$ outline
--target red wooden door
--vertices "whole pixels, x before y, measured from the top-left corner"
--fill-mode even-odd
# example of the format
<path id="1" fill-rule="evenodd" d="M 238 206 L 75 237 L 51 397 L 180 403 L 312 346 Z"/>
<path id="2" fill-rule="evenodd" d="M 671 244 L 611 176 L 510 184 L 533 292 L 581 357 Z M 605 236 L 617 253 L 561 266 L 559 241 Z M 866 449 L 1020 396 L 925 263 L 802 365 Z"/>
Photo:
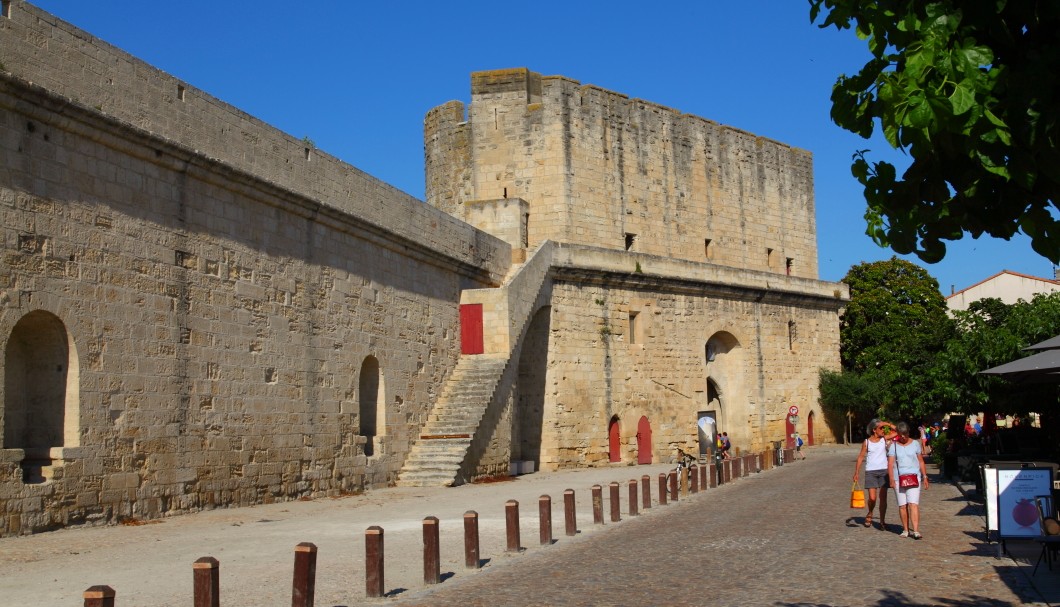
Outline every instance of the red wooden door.
<path id="1" fill-rule="evenodd" d="M 461 354 L 482 354 L 484 350 L 483 329 L 483 309 L 482 304 L 462 304 L 460 308 Z"/>
<path id="2" fill-rule="evenodd" d="M 794 416 L 788 415 L 785 419 L 785 449 L 794 449 L 794 439 L 793 435 L 795 431 L 795 425 L 792 421 Z"/>
<path id="3" fill-rule="evenodd" d="M 646 416 L 642 416 L 638 423 L 637 435 L 638 461 L 638 465 L 651 464 L 653 456 L 652 451 L 652 436 L 650 424 Z"/>
<path id="4" fill-rule="evenodd" d="M 611 420 L 608 430 L 609 438 L 609 462 L 620 462 L 621 460 L 620 444 L 621 442 L 619 422 L 617 418 Z"/>

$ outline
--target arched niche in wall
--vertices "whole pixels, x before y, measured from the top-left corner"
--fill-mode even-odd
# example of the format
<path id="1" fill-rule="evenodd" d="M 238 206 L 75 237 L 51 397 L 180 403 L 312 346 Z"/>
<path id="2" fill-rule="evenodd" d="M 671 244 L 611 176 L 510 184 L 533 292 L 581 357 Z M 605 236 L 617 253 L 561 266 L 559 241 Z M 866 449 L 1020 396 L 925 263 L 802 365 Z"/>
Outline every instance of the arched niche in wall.
<path id="1" fill-rule="evenodd" d="M 360 370 L 358 395 L 359 399 L 358 434 L 367 438 L 364 447 L 364 454 L 369 457 L 375 455 L 377 445 L 376 438 L 386 435 L 385 387 L 378 360 L 373 356 L 369 355 L 363 361 Z"/>
<path id="2" fill-rule="evenodd" d="M 79 446 L 79 363 L 75 345 L 63 322 L 51 312 L 36 310 L 25 315 L 14 326 L 4 348 L 3 450 L 22 450 L 21 466 L 25 483 L 39 483 L 52 479 L 54 459 L 61 459 L 61 448 Z"/>

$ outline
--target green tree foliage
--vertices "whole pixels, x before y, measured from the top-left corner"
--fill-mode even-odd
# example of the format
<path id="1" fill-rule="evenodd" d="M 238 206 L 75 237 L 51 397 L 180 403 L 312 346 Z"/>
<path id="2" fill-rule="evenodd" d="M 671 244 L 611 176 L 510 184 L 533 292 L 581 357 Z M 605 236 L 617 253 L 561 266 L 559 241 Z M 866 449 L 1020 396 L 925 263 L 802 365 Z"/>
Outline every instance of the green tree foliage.
<path id="1" fill-rule="evenodd" d="M 944 409 L 969 413 L 987 410 L 1008 414 L 1027 414 L 1056 406 L 1056 386 L 1049 384 L 1018 384 L 992 376 L 978 375 L 980 371 L 1033 354 L 1022 349 L 1060 334 L 1060 293 L 1036 296 L 1029 302 L 1021 300 L 1010 307 L 995 299 L 980 300 L 964 311 L 955 312 L 956 332 L 937 359 L 929 375 L 933 385 L 933 395 Z"/>
<path id="2" fill-rule="evenodd" d="M 870 419 L 877 416 L 880 405 L 880 387 L 871 375 L 843 371 L 837 372 L 821 369 L 819 376 L 820 395 L 819 399 L 828 424 L 836 435 L 843 434 L 848 442 L 856 439 L 859 435 L 858 430 L 865 427 Z"/>
<path id="3" fill-rule="evenodd" d="M 960 239 L 966 232 L 975 237 L 985 234 L 1006 239 L 1021 231 L 1031 237 L 1033 249 L 1055 263 L 1060 262 L 1060 222 L 1055 207 L 1060 184 L 1060 2 L 1054 0 L 809 0 L 811 23 L 823 15 L 820 27 L 852 28 L 866 41 L 873 56 L 856 76 L 840 76 L 832 91 L 832 120 L 842 128 L 869 138 L 878 124 L 890 146 L 907 152 L 911 162 L 900 178 L 890 162 L 870 162 L 863 151 L 855 154 L 851 171 L 865 189 L 867 232 L 876 242 L 900 253 L 915 253 L 928 263 L 943 259 L 946 240 Z"/>
<path id="4" fill-rule="evenodd" d="M 859 264 L 852 267 L 843 280 L 850 288 L 850 301 L 841 319 L 840 351 L 843 370 L 865 376 L 879 386 L 879 401 L 889 412 L 922 417 L 936 409 L 928 374 L 936 354 L 942 350 L 954 329 L 936 280 L 921 267 L 895 257 L 886 261 Z"/>

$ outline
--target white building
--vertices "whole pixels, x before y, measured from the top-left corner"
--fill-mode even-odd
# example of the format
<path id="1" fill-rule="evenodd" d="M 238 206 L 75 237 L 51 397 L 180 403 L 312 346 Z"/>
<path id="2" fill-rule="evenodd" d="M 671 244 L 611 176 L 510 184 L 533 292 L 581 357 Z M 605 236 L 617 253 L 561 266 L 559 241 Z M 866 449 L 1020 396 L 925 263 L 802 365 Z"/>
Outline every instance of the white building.
<path id="1" fill-rule="evenodd" d="M 966 310 L 972 302 L 986 298 L 997 298 L 1006 304 L 1011 305 L 1022 299 L 1028 301 L 1032 299 L 1034 295 L 1051 293 L 1060 290 L 1060 281 L 1017 273 L 1007 270 L 1002 271 L 971 286 L 951 294 L 946 298 L 948 309 L 953 310 Z"/>

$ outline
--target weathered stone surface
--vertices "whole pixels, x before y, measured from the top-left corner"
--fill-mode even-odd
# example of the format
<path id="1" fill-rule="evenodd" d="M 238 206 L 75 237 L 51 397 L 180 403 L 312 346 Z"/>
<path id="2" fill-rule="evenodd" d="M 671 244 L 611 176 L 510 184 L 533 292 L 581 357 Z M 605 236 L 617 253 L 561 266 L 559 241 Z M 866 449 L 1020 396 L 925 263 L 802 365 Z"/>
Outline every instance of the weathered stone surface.
<path id="1" fill-rule="evenodd" d="M 0 405 L 0 535 L 14 535 L 74 524 L 154 518 L 195 510 L 347 493 L 393 484 L 444 391 L 465 394 L 462 378 L 451 379 L 461 353 L 460 304 L 481 304 L 484 351 L 507 361 L 488 403 L 472 403 L 480 418 L 458 474 L 463 479 L 506 474 L 512 461 L 534 461 L 535 469 L 607 463 L 609 423 L 620 422 L 618 458 L 630 463 L 647 448 L 658 462 L 694 439 L 696 411 L 715 408 L 736 444 L 748 450 L 780 437 L 789 404 L 815 410 L 817 368 L 838 366 L 838 314 L 846 287 L 817 280 L 810 154 L 643 101 L 519 69 L 475 74 L 469 120 L 458 102 L 436 108 L 425 119 L 429 205 L 421 202 L 23 2 L 13 2 L 0 22 L 4 70 L 0 77 L 0 348 L 4 353 Z M 637 445 L 637 420 L 644 415 L 655 435 L 650 445 Z M 717 359 L 706 361 L 707 344 L 717 348 Z M 822 422 L 817 441 L 830 440 Z"/>

